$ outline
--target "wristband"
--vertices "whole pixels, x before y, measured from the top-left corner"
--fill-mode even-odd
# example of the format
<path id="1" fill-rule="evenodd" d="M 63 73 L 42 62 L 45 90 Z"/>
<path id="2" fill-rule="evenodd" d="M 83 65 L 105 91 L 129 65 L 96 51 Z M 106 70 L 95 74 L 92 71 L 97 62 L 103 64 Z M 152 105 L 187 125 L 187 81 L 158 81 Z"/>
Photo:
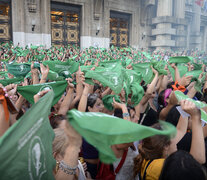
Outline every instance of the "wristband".
<path id="1" fill-rule="evenodd" d="M 130 116 L 129 113 L 123 113 L 123 119 L 125 117 L 129 117 Z"/>

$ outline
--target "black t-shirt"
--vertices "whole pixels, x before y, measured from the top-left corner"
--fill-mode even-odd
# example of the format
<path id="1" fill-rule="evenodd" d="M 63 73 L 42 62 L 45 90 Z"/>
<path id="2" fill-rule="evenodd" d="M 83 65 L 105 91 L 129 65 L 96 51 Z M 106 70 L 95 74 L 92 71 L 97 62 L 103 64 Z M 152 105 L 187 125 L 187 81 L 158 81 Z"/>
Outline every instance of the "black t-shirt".
<path id="1" fill-rule="evenodd" d="M 140 114 L 139 124 L 141 122 L 144 117 L 143 123 L 142 121 L 142 125 L 148 126 L 152 126 L 154 124 L 158 122 L 157 117 L 157 112 L 155 111 L 150 107 L 149 106 L 149 110 L 147 112 L 143 113 Z"/>
<path id="2" fill-rule="evenodd" d="M 189 152 L 190 152 L 192 137 L 192 132 L 187 132 L 184 136 L 179 142 L 177 145 L 178 150 L 183 150 Z M 206 156 L 207 154 L 207 138 L 205 138 L 205 146 Z M 207 155 L 206 157 L 206 163 L 204 165 L 207 169 Z"/>

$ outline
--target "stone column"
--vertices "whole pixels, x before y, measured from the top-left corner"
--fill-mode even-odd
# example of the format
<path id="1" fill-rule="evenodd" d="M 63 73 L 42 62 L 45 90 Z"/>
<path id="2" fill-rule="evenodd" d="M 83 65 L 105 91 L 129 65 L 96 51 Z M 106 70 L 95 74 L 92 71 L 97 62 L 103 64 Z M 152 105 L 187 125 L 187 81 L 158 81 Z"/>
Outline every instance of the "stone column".
<path id="1" fill-rule="evenodd" d="M 187 25 L 187 23 L 185 21 L 185 0 L 175 0 L 174 7 L 174 15 L 176 18 L 176 25 L 177 23 L 176 30 L 176 39 L 175 37 L 176 43 L 175 41 L 176 45 L 176 49 L 185 48 L 187 47 L 187 43 L 186 38 L 187 40 L 187 35 L 185 31 L 185 25 Z"/>
<path id="2" fill-rule="evenodd" d="M 154 35 L 156 36 L 156 40 L 151 42 L 151 44 L 154 48 L 155 46 L 157 50 L 164 49 L 170 49 L 170 48 L 175 46 L 175 41 L 173 40 L 171 40 L 171 35 L 175 35 L 176 33 L 175 29 L 172 28 L 172 23 L 174 19 L 173 20 L 172 13 L 172 0 L 158 0 L 157 11 L 157 17 L 152 20 L 152 24 L 155 24 L 157 28 L 152 30 L 152 35 Z"/>
<path id="3" fill-rule="evenodd" d="M 25 28 L 25 19 L 24 4 L 24 0 L 13 0 L 11 1 L 12 11 L 12 22 L 13 38 L 13 42 L 15 46 L 19 44 L 24 47 L 25 45 L 25 32 L 24 34 Z"/>
<path id="4" fill-rule="evenodd" d="M 192 20 L 191 33 L 190 44 L 190 48 L 194 49 L 196 48 L 200 49 L 201 42 L 200 31 L 201 11 L 201 7 L 199 6 L 195 3 L 194 2 L 193 9 L 193 13 L 194 15 Z"/>
<path id="5" fill-rule="evenodd" d="M 204 31 L 203 44 L 202 50 L 207 51 L 207 26 L 204 26 Z"/>
<path id="6" fill-rule="evenodd" d="M 40 17 L 41 30 L 42 38 L 42 44 L 45 44 L 47 47 L 48 49 L 51 45 L 51 15 L 49 14 L 51 14 L 50 10 L 51 12 L 51 1 L 49 0 L 41 0 L 40 7 L 40 12 L 41 16 Z"/>

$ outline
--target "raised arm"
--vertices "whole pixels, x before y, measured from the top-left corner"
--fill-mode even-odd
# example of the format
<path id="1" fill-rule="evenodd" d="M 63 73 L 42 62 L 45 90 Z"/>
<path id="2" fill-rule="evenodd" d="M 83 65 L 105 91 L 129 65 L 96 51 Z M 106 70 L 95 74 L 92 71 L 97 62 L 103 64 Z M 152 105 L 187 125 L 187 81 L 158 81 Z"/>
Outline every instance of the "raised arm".
<path id="1" fill-rule="evenodd" d="M 69 169 L 73 169 L 75 170 L 70 170 L 68 171 L 75 173 L 73 174 L 69 174 L 65 173 L 60 167 L 55 176 L 55 178 L 57 180 L 74 180 L 78 164 L 78 160 L 81 144 L 82 146 L 82 138 L 73 128 L 66 120 L 63 120 L 59 126 L 60 128 L 64 129 L 64 130 L 68 137 L 69 141 L 69 146 L 66 148 L 63 160 L 61 161 L 65 164 L 71 168 Z"/>
<path id="2" fill-rule="evenodd" d="M 84 80 L 85 80 L 83 76 L 83 81 L 82 81 L 84 85 L 84 89 L 82 95 L 78 106 L 78 110 L 82 112 L 85 112 L 87 107 L 87 101 L 89 92 L 89 88 L 90 88 L 89 84 L 85 83 Z"/>
<path id="3" fill-rule="evenodd" d="M 65 115 L 67 114 L 67 110 L 68 111 L 72 101 L 74 97 L 74 85 L 70 82 L 72 82 L 72 79 L 68 79 L 68 87 L 70 88 L 68 88 L 66 96 L 65 96 L 63 101 L 62 102 L 60 106 L 60 108 L 58 112 L 58 114 Z"/>
<path id="4" fill-rule="evenodd" d="M 45 83 L 46 82 L 49 71 L 49 69 L 48 64 L 46 68 L 43 64 L 40 64 L 41 72 L 42 76 L 40 81 L 40 85 L 41 83 Z"/>
<path id="5" fill-rule="evenodd" d="M 34 68 L 34 62 L 32 62 L 31 67 L 32 78 L 33 84 L 39 84 L 39 76 L 38 69 Z"/>
<path id="6" fill-rule="evenodd" d="M 181 106 L 184 111 L 190 114 L 192 122 L 192 139 L 190 153 L 199 163 L 204 164 L 206 160 L 205 153 L 205 144 L 203 130 L 201 122 L 201 115 L 200 111 L 195 105 L 195 104 L 189 101 L 185 100 L 184 100 L 182 101 L 181 102 Z"/>

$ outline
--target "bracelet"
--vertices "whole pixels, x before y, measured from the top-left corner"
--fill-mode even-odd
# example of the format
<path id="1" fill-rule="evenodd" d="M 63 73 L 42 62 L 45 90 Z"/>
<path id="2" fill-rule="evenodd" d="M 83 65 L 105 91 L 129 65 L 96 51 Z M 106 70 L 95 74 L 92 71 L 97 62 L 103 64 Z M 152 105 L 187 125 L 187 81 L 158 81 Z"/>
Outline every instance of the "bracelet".
<path id="1" fill-rule="evenodd" d="M 130 116 L 129 113 L 123 113 L 123 119 L 125 117 L 129 117 Z"/>
<path id="2" fill-rule="evenodd" d="M 67 174 L 71 175 L 75 175 L 76 174 L 76 170 L 78 167 L 79 166 L 74 167 L 70 167 L 70 166 L 64 163 L 64 161 L 60 161 L 59 167 L 61 170 Z"/>

